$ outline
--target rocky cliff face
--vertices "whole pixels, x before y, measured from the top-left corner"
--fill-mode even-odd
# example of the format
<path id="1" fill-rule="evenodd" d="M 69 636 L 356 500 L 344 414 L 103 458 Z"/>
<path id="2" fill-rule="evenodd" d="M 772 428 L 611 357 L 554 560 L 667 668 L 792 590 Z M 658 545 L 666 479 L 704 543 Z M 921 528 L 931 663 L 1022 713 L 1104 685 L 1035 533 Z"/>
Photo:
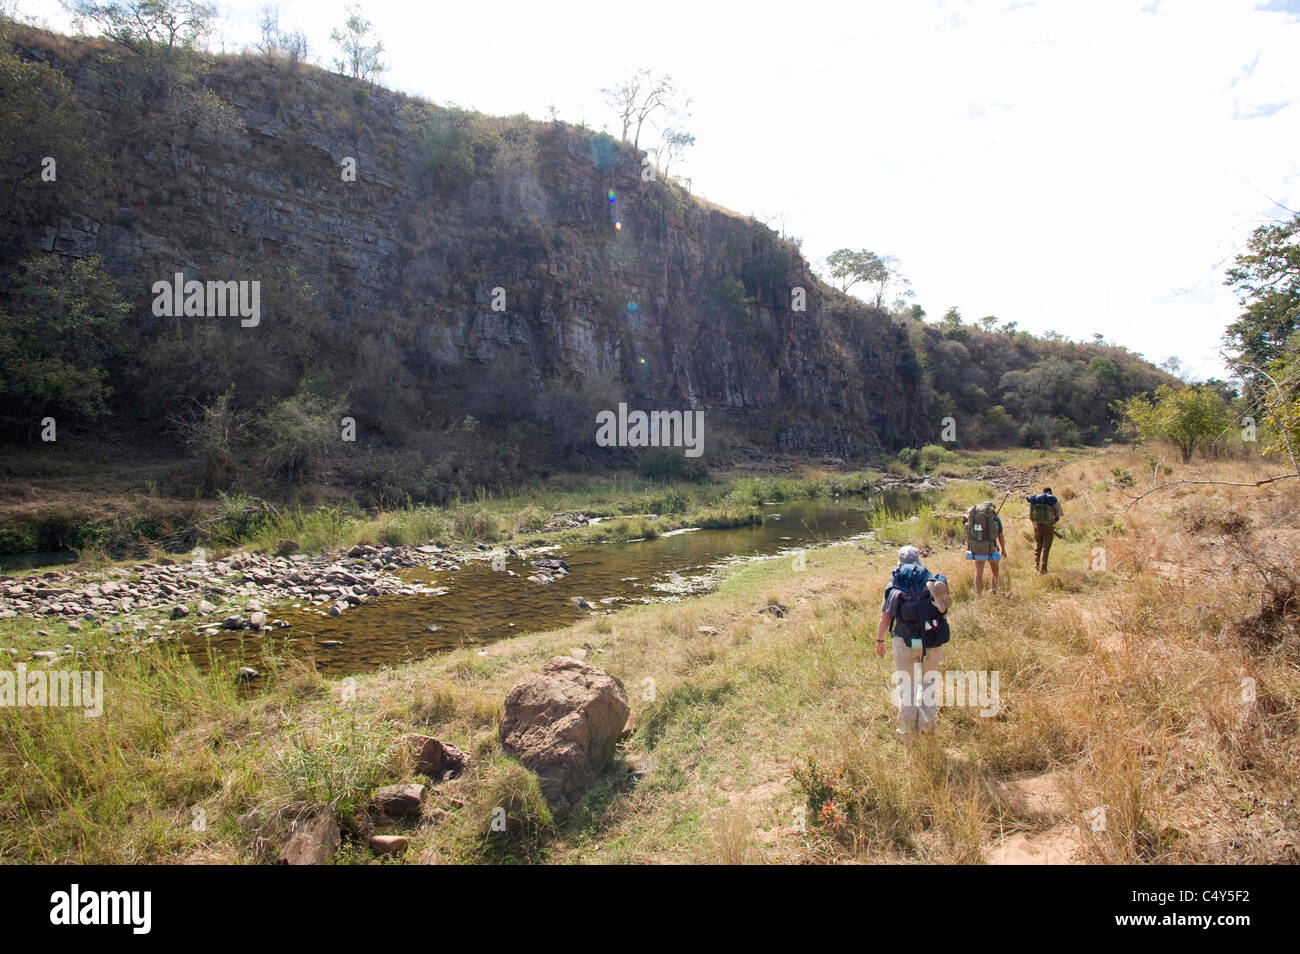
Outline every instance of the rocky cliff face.
<path id="1" fill-rule="evenodd" d="M 762 449 L 854 456 L 924 437 L 916 358 L 905 334 L 888 317 L 820 286 L 796 248 L 761 225 L 691 198 L 679 187 L 644 178 L 641 157 L 605 136 L 563 124 L 501 119 L 437 108 L 308 67 L 297 70 L 248 58 L 217 59 L 190 88 L 154 74 L 124 56 L 114 61 L 88 48 L 57 54 L 29 43 L 24 51 L 66 73 L 86 114 L 86 136 L 111 170 L 84 207 L 50 216 L 15 216 L 0 245 L 6 265 L 39 248 L 75 256 L 100 255 L 136 307 L 142 340 L 183 319 L 155 317 L 151 286 L 182 271 L 187 279 L 265 282 L 260 325 L 229 333 L 265 337 L 266 348 L 277 348 L 299 305 L 278 293 L 287 274 L 306 282 L 332 328 L 329 348 L 354 351 L 358 388 L 402 388 L 410 408 L 431 412 L 492 375 L 530 405 L 579 393 L 648 409 L 704 408 L 710 423 Z M 375 429 L 400 442 L 401 423 L 378 421 Z"/>

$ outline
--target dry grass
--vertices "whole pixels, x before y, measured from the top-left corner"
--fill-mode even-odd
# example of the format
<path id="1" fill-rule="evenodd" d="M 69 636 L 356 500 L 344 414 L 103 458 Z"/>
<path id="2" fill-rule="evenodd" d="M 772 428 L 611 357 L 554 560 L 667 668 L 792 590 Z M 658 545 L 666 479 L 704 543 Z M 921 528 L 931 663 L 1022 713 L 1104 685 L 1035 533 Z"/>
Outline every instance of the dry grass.
<path id="1" fill-rule="evenodd" d="M 944 669 L 999 673 L 1001 712 L 988 718 L 972 707 L 944 706 L 935 737 L 907 748 L 894 741 L 889 663 L 873 654 L 880 593 L 896 542 L 814 549 L 801 573 L 777 558 L 734 568 L 716 592 L 678 604 L 649 605 L 356 678 L 356 704 L 344 705 L 340 685 L 286 670 L 246 700 L 173 668 L 157 705 L 132 707 L 111 725 L 85 727 L 56 713 L 24 713 L 0 745 L 10 809 L 0 815 L 0 850 L 6 858 L 61 860 L 260 860 L 269 859 L 293 820 L 331 799 L 351 812 L 343 861 L 373 861 L 363 838 L 375 823 L 363 806 L 370 787 L 410 778 L 410 767 L 391 755 L 392 741 L 409 730 L 438 735 L 473 754 L 473 770 L 436 788 L 404 862 L 542 861 L 563 862 L 982 861 L 1017 837 L 1093 864 L 1296 861 L 1297 702 L 1296 603 L 1290 598 L 1300 486 L 1279 484 L 1253 491 L 1205 486 L 1153 495 L 1122 517 L 1090 514 L 1122 507 L 1124 489 L 1104 486 L 1114 467 L 1140 472 L 1144 455 L 1111 453 L 1068 463 L 1051 479 L 1068 512 L 1048 577 L 1033 574 L 1014 498 L 1005 511 L 1010 548 L 1000 595 L 975 602 L 961 549 L 936 533 L 928 566 L 949 576 L 956 601 Z M 546 816 L 522 772 L 501 752 L 496 733 L 502 700 L 512 685 L 551 657 L 586 645 L 589 661 L 623 680 L 633 709 L 627 736 L 586 804 L 563 821 Z M 1182 468 L 1173 476 L 1250 478 L 1271 470 L 1259 463 L 1230 462 Z M 11 760 L 31 756 L 60 773 L 56 789 Z M 508 833 L 483 827 L 491 807 L 515 805 Z M 195 806 L 212 821 L 203 834 L 187 826 Z M 757 611 L 773 600 L 788 608 L 782 619 Z M 141 700 L 151 685 L 141 673 L 132 695 Z M 95 757 L 96 744 L 118 757 Z"/>

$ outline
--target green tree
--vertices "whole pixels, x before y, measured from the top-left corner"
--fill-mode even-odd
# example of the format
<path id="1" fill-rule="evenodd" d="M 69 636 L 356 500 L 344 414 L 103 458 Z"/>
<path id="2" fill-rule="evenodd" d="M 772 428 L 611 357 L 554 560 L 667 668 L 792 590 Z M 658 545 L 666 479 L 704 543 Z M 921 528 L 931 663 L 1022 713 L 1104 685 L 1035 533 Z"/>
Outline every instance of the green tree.
<path id="1" fill-rule="evenodd" d="M 1137 442 L 1169 441 L 1179 448 L 1183 463 L 1188 463 L 1197 447 L 1221 433 L 1229 424 L 1228 409 L 1221 395 L 1200 385 L 1176 390 L 1165 383 L 1156 388 L 1153 401 L 1148 395 L 1134 395 L 1121 404 L 1121 409 L 1125 420 L 1136 436 Z"/>
<path id="2" fill-rule="evenodd" d="M 84 191 L 92 166 L 84 126 L 84 117 L 67 78 L 47 64 L 21 56 L 12 48 L 8 35 L 8 25 L 0 18 L 0 191 L 11 204 L 16 202 L 21 189 L 40 190 L 53 198 L 67 196 L 69 183 L 78 193 Z M 43 181 L 42 175 L 54 175 L 53 181 Z M 53 166 L 46 162 L 46 156 L 55 159 Z"/>
<path id="3" fill-rule="evenodd" d="M 374 30 L 373 23 L 363 17 L 359 5 L 353 4 L 346 8 L 347 17 L 342 25 L 331 31 L 330 39 L 338 48 L 341 55 L 335 59 L 335 66 L 339 73 L 369 82 L 378 74 L 387 70 L 388 66 L 380 60 L 384 47 L 382 41 L 373 36 Z"/>
<path id="4" fill-rule="evenodd" d="M 120 351 L 121 326 L 131 311 L 114 282 L 106 275 L 99 257 L 68 261 L 58 255 L 41 253 L 24 260 L 7 308 L 0 311 L 0 408 L 6 430 L 13 434 L 32 433 L 43 415 L 93 421 L 108 413 L 109 379 L 112 366 Z"/>
<path id="5" fill-rule="evenodd" d="M 1257 369 L 1268 369 L 1281 359 L 1300 321 L 1300 213 L 1296 213 L 1290 221 L 1262 226 L 1255 230 L 1244 253 L 1237 256 L 1234 265 L 1227 273 L 1225 283 L 1236 291 L 1244 310 L 1238 319 L 1228 326 L 1225 336 L 1233 369 L 1249 382 L 1258 379 Z"/>
<path id="6" fill-rule="evenodd" d="M 841 291 L 846 293 L 855 285 L 861 282 L 872 280 L 883 266 L 876 254 L 866 250 L 855 251 L 847 248 L 843 248 L 829 254 L 826 261 L 828 272 L 838 284 Z"/>
<path id="7" fill-rule="evenodd" d="M 896 267 L 897 260 L 890 256 L 882 257 L 866 249 L 856 250 L 842 248 L 830 254 L 826 260 L 829 273 L 845 293 L 856 284 L 864 282 L 874 287 L 874 303 L 877 308 L 882 307 L 890 286 L 894 285 L 900 289 L 900 305 L 903 297 L 912 295 L 908 282 L 899 272 Z"/>
<path id="8" fill-rule="evenodd" d="M 273 404 L 259 422 L 260 437 L 259 444 L 264 466 L 268 473 L 298 482 L 317 464 L 341 446 L 340 431 L 342 405 L 301 389 L 297 394 Z"/>
<path id="9" fill-rule="evenodd" d="M 61 0 L 62 5 L 75 17 L 96 24 L 104 36 L 135 53 L 139 53 L 158 48 L 194 48 L 210 34 L 217 5 L 201 0 L 132 0 L 128 2 L 99 2 L 95 0 Z"/>

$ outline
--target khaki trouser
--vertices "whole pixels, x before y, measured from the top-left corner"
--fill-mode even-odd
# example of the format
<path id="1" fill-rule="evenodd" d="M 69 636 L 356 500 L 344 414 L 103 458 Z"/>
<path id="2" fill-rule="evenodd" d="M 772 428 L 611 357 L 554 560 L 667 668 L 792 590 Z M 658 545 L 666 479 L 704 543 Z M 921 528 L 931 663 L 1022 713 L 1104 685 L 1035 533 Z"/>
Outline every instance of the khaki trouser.
<path id="1" fill-rule="evenodd" d="M 928 685 L 926 681 L 928 673 L 938 673 L 941 662 L 942 646 L 925 650 L 923 661 L 921 648 L 913 649 L 903 637 L 894 636 L 893 641 L 893 655 L 896 675 L 896 685 L 903 686 L 899 700 L 898 735 L 909 737 L 919 732 L 933 732 L 937 713 L 938 686 Z M 917 694 L 922 697 L 918 706 Z M 930 678 L 940 679 L 941 675 Z"/>
<path id="2" fill-rule="evenodd" d="M 1035 551 L 1035 565 L 1038 572 L 1046 573 L 1049 553 L 1054 539 L 1054 525 L 1034 523 Z"/>

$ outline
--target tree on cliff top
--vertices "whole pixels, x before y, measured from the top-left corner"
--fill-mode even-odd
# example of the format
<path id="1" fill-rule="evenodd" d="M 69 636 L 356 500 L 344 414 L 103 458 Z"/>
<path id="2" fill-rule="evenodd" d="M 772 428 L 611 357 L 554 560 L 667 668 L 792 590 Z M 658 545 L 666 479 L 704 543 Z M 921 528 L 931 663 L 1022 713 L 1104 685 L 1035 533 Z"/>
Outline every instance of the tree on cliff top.
<path id="1" fill-rule="evenodd" d="M 97 2 L 93 0 L 60 0 L 61 4 L 78 20 L 91 22 L 97 25 L 104 36 L 134 52 L 141 53 L 155 49 L 193 48 L 210 33 L 216 10 L 215 4 L 201 0 L 133 0 L 129 2 Z"/>
<path id="2" fill-rule="evenodd" d="M 615 87 L 603 88 L 601 92 L 615 112 L 622 125 L 621 140 L 629 142 L 629 132 L 634 133 L 631 142 L 635 151 L 639 147 L 639 137 L 644 123 L 657 112 L 676 113 L 680 95 L 669 74 L 654 79 L 648 69 L 641 69 L 628 77 Z"/>
<path id="3" fill-rule="evenodd" d="M 329 38 L 339 49 L 341 56 L 335 59 L 335 66 L 339 72 L 364 81 L 371 81 L 378 73 L 386 71 L 389 67 L 379 59 L 384 50 L 382 42 L 374 34 L 373 24 L 362 16 L 359 5 L 353 4 L 347 7 L 347 17 L 343 25 L 334 29 Z"/>
<path id="4" fill-rule="evenodd" d="M 903 298 L 912 295 L 908 282 L 896 268 L 896 259 L 891 256 L 881 257 L 867 249 L 857 250 L 842 248 L 830 254 L 825 261 L 831 276 L 840 284 L 840 290 L 846 293 L 856 284 L 864 282 L 872 286 L 874 291 L 874 303 L 877 308 L 882 307 L 891 284 L 900 290 L 900 297 L 897 303 L 901 307 Z"/>

